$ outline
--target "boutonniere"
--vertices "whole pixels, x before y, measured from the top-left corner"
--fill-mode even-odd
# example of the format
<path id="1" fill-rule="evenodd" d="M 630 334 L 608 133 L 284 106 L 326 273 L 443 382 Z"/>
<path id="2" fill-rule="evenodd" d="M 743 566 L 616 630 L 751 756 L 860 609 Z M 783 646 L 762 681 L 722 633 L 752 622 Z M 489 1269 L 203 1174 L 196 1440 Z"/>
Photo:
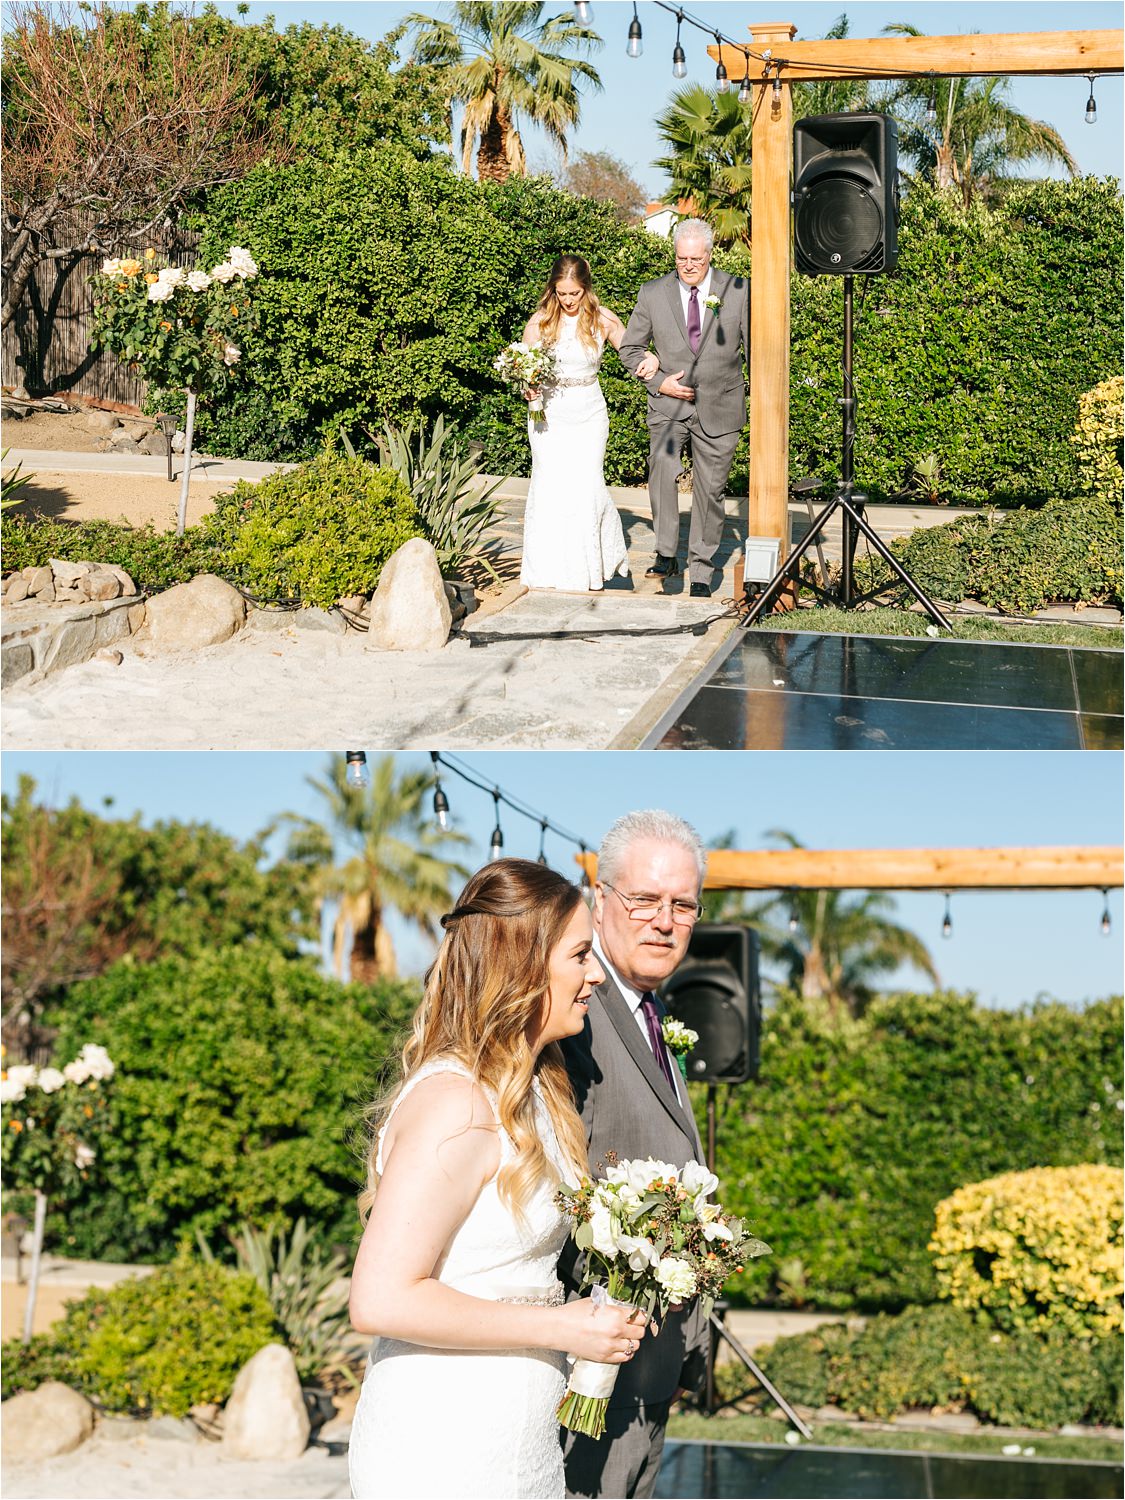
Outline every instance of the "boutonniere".
<path id="1" fill-rule="evenodd" d="M 704 299 L 704 304 L 712 313 L 717 318 L 720 310 L 723 305 L 722 299 L 715 294 L 711 294 Z"/>
<path id="2" fill-rule="evenodd" d="M 693 1049 L 699 1040 L 699 1034 L 676 1019 L 666 1015 L 662 1022 L 662 1035 L 666 1046 L 675 1057 L 681 1073 L 686 1081 L 686 1054 Z"/>

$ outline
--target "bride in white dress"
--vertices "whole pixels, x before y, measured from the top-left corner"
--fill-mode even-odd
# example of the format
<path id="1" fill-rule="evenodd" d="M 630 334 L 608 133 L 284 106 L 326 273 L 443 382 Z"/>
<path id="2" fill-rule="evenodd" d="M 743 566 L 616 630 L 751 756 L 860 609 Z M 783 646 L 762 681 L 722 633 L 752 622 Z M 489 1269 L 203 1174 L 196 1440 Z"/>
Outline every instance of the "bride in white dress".
<path id="1" fill-rule="evenodd" d="M 586 1172 L 585 1139 L 557 1041 L 582 1031 L 591 989 L 605 977 L 593 953 L 590 915 L 576 886 L 539 864 L 512 859 L 494 861 L 471 879 L 443 925 L 446 932 L 403 1054 L 404 1081 L 378 1113 L 363 1208 L 371 1208 L 352 1276 L 350 1312 L 356 1330 L 376 1335 L 353 1424 L 348 1461 L 354 1497 L 520 1497 L 562 1500 L 565 1489 L 556 1409 L 565 1389 L 565 1353 L 613 1364 L 631 1359 L 645 1330 L 635 1315 L 585 1299 L 565 1303 L 555 1267 L 569 1224 L 552 1199 L 557 1186 Z"/>
<path id="2" fill-rule="evenodd" d="M 608 414 L 597 376 L 606 342 L 618 349 L 625 329 L 620 319 L 597 301 L 588 263 L 579 256 L 563 255 L 554 263 L 545 292 L 522 337 L 526 344 L 542 344 L 555 355 L 556 374 L 543 392 L 544 419 L 528 420 L 533 470 L 525 512 L 521 581 L 530 588 L 576 591 L 600 590 L 608 578 L 628 575 L 628 556 L 621 522 L 604 481 L 604 458 L 608 432 Z M 650 352 L 634 374 L 647 379 L 659 365 Z"/>

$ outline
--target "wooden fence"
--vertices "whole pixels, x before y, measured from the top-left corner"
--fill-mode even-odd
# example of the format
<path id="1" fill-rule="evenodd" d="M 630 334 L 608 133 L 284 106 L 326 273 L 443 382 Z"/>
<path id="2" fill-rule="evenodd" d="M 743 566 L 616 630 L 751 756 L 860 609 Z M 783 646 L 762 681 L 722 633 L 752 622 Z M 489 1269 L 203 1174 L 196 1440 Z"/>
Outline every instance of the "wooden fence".
<path id="1" fill-rule="evenodd" d="M 22 379 L 31 395 L 68 393 L 140 406 L 144 399 L 146 384 L 131 374 L 116 354 L 90 352 L 92 304 L 89 276 L 100 268 L 103 255 L 86 255 L 65 261 L 43 261 L 37 266 L 17 315 L 3 332 L 0 348 L 3 386 L 16 386 Z M 160 250 L 171 264 L 194 267 L 198 235 L 178 231 L 175 240 Z"/>

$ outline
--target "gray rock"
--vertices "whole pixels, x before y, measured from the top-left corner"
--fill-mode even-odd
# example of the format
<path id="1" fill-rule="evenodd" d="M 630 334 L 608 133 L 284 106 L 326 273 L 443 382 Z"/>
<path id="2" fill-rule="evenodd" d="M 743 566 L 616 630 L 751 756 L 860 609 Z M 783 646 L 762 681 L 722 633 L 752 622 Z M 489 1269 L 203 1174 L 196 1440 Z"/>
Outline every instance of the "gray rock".
<path id="1" fill-rule="evenodd" d="M 0 686 L 7 687 L 32 671 L 34 666 L 34 654 L 31 646 L 25 642 L 9 642 L 5 641 L 0 652 Z"/>
<path id="2" fill-rule="evenodd" d="M 298 610 L 292 616 L 292 623 L 305 630 L 326 631 L 340 635 L 345 634 L 348 628 L 346 620 L 338 610 L 328 610 L 312 607 Z"/>
<path id="3" fill-rule="evenodd" d="M 147 1424 L 143 1421 L 114 1415 L 103 1414 L 99 1416 L 96 1428 L 97 1435 L 100 1439 L 112 1441 L 128 1441 L 143 1434 Z"/>
<path id="4" fill-rule="evenodd" d="M 60 1382 L 48 1381 L 33 1391 L 21 1393 L 2 1403 L 4 1430 L 4 1459 L 9 1462 L 38 1461 L 70 1452 L 77 1448 L 91 1435 L 94 1425 L 94 1411 L 87 1399 Z"/>
<path id="5" fill-rule="evenodd" d="M 53 633 L 50 642 L 39 664 L 42 670 L 55 670 L 86 661 L 90 658 L 97 646 L 97 621 L 88 614 L 79 618 L 67 620 Z"/>
<path id="6" fill-rule="evenodd" d="M 120 417 L 115 413 L 92 409 L 87 414 L 84 423 L 86 430 L 94 434 L 108 435 L 118 427 Z"/>
<path id="7" fill-rule="evenodd" d="M 29 580 L 21 574 L 17 574 L 10 581 L 4 596 L 7 602 L 14 603 L 27 598 L 29 593 Z"/>
<path id="8" fill-rule="evenodd" d="M 340 1415 L 325 1423 L 319 1430 L 317 1434 L 317 1441 L 326 1444 L 347 1444 L 350 1438 L 353 1421 L 352 1415 Z"/>
<path id="9" fill-rule="evenodd" d="M 200 1434 L 194 1423 L 188 1418 L 177 1418 L 169 1416 L 160 1416 L 145 1422 L 144 1435 L 153 1439 L 196 1443 L 200 1439 Z"/>
<path id="10" fill-rule="evenodd" d="M 150 456 L 166 457 L 168 453 L 168 444 L 162 432 L 156 431 L 147 434 L 139 443 L 140 451 Z"/>
<path id="11" fill-rule="evenodd" d="M 56 601 L 56 591 L 52 580 L 37 591 L 34 596 L 37 602 L 49 603 Z"/>
<path id="12" fill-rule="evenodd" d="M 89 574 L 94 565 L 88 562 L 75 562 L 52 558 L 49 561 L 56 587 L 69 587 Z"/>
<path id="13" fill-rule="evenodd" d="M 136 583 L 123 567 L 109 563 L 101 563 L 96 566 L 100 571 L 111 574 L 121 583 L 120 595 L 125 596 L 138 594 Z"/>
<path id="14" fill-rule="evenodd" d="M 105 569 L 97 568 L 88 577 L 86 585 L 89 597 L 93 600 L 104 601 L 119 597 L 122 592 L 122 586 L 120 580 L 112 573 Z"/>
<path id="15" fill-rule="evenodd" d="M 295 1460 L 306 1450 L 310 1432 L 310 1424 L 292 1352 L 280 1344 L 269 1344 L 258 1351 L 239 1373 L 224 1413 L 222 1448 L 229 1456 L 242 1459 Z"/>
<path id="16" fill-rule="evenodd" d="M 172 443 L 172 449 L 174 453 L 181 454 L 185 451 L 186 443 L 186 431 L 178 430 L 173 434 Z"/>
<path id="17" fill-rule="evenodd" d="M 184 584 L 177 585 L 147 601 L 145 619 L 137 638 L 148 649 L 175 651 L 196 650 L 226 641 L 242 627 L 246 613 L 246 603 L 238 591 L 214 575 L 202 574 Z"/>
<path id="18" fill-rule="evenodd" d="M 372 646 L 386 650 L 438 650 L 447 642 L 452 618 L 434 547 L 422 538 L 413 538 L 398 550 L 385 565 L 370 607 L 369 641 Z"/>

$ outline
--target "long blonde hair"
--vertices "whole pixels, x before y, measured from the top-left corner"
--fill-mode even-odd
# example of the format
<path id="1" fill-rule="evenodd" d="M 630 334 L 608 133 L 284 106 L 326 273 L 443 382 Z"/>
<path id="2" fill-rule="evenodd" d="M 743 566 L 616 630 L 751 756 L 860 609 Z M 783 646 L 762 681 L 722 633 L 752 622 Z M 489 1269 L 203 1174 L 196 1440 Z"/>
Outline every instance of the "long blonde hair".
<path id="1" fill-rule="evenodd" d="M 498 1176 L 500 1199 L 518 1216 L 539 1183 L 557 1177 L 536 1130 L 532 1081 L 536 1076 L 562 1152 L 578 1173 L 587 1170 L 586 1140 L 559 1045 L 551 1042 L 537 1054 L 531 1042 L 542 1024 L 548 999 L 550 955 L 582 899 L 580 891 L 561 875 L 534 862 L 510 858 L 491 862 L 469 880 L 451 913 L 442 918 L 445 936 L 425 981 L 424 992 L 402 1054 L 401 1080 L 390 1094 L 376 1100 L 368 1112 L 367 1187 L 358 1200 L 362 1218 L 370 1211 L 378 1181 L 376 1166 L 378 1136 L 404 1084 L 430 1060 L 445 1056 L 459 1061 L 495 1101 L 498 1122 L 511 1141 L 515 1152 Z"/>
<path id="2" fill-rule="evenodd" d="M 546 288 L 536 308 L 541 342 L 548 349 L 557 342 L 563 311 L 555 289 L 561 280 L 571 278 L 579 283 L 585 294 L 578 316 L 577 332 L 580 342 L 593 353 L 599 350 L 601 339 L 601 305 L 593 289 L 591 268 L 586 260 L 576 255 L 564 254 L 557 259 L 552 267 Z"/>

